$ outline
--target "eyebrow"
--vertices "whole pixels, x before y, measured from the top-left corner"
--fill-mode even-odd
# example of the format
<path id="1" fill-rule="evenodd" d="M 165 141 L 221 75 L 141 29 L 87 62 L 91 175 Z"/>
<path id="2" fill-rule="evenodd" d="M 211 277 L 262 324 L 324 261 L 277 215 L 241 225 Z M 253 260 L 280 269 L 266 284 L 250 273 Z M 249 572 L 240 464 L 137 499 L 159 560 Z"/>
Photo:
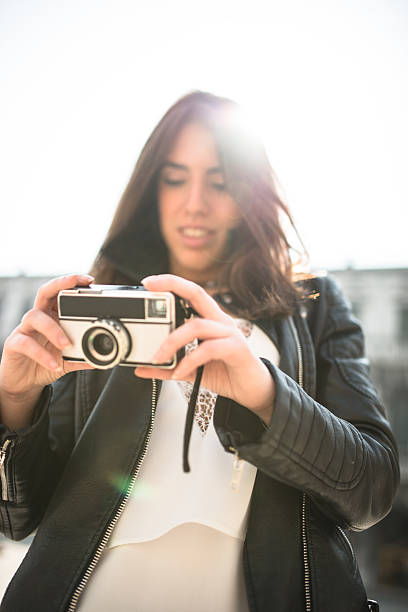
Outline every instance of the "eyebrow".
<path id="1" fill-rule="evenodd" d="M 167 161 L 162 165 L 162 169 L 168 167 L 175 169 L 186 171 L 188 171 L 189 167 L 185 165 L 169 161 Z M 221 173 L 223 172 L 221 168 L 222 167 L 212 167 L 207 170 L 206 174 L 216 174 Z"/>

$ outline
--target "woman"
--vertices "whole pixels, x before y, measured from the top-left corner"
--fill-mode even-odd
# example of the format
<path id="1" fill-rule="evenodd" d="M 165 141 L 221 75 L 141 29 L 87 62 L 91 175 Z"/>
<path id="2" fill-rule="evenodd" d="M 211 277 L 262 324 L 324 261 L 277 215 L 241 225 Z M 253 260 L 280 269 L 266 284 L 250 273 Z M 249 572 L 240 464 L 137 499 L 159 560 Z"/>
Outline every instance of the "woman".
<path id="1" fill-rule="evenodd" d="M 68 342 L 56 317 L 56 296 L 61 289 L 90 284 L 92 277 L 76 275 L 57 279 L 40 288 L 34 306 L 6 341 L 0 372 L 0 393 L 4 460 L 1 514 L 4 534 L 17 540 L 26 536 L 40 523 L 34 542 L 4 597 L 1 610 L 72 610 L 205 611 L 360 611 L 374 608 L 368 603 L 352 551 L 342 529 L 365 529 L 389 512 L 398 481 L 397 451 L 383 409 L 368 375 L 361 330 L 337 286 L 329 278 L 296 279 L 282 223 L 289 213 L 279 194 L 263 148 L 241 128 L 233 102 L 197 91 L 179 100 L 159 122 L 142 152 L 92 271 L 98 283 L 143 284 L 149 291 L 172 291 L 189 302 L 198 315 L 177 328 L 159 348 L 153 360 L 160 364 L 184 346 L 187 353 L 174 370 L 147 367 L 94 370 L 90 366 L 61 360 Z M 181 440 L 191 385 L 200 366 L 204 367 L 190 446 L 191 472 L 185 475 L 181 467 Z"/>

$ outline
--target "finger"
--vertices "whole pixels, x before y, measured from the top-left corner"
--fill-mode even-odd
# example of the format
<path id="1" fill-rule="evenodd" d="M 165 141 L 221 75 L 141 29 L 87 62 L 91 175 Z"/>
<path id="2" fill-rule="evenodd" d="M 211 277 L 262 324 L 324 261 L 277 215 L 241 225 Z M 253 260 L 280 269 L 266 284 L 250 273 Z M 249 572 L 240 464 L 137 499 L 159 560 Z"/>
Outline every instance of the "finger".
<path id="1" fill-rule="evenodd" d="M 24 334 L 16 334 L 10 341 L 7 346 L 8 351 L 18 354 L 24 355 L 44 368 L 50 370 L 55 370 L 59 369 L 60 365 L 53 355 L 31 337 Z"/>
<path id="2" fill-rule="evenodd" d="M 37 309 L 32 309 L 23 316 L 20 326 L 20 331 L 24 334 L 29 334 L 34 331 L 38 332 L 42 335 L 52 344 L 58 349 L 62 349 L 71 344 L 71 342 L 62 329 L 54 319 L 42 311 Z"/>
<path id="3" fill-rule="evenodd" d="M 91 275 L 82 275 L 75 274 L 64 276 L 54 279 L 43 285 L 39 289 L 34 304 L 35 309 L 45 310 L 49 307 L 50 301 L 56 297 L 61 290 L 73 288 L 77 285 L 86 286 L 90 284 L 94 279 Z"/>
<path id="4" fill-rule="evenodd" d="M 85 370 L 94 369 L 96 368 L 87 362 L 82 362 L 63 360 L 63 368 L 65 373 L 72 372 L 72 371 Z"/>
<path id="5" fill-rule="evenodd" d="M 154 379 L 166 380 L 170 380 L 172 377 L 173 370 L 159 368 L 137 367 L 134 371 L 135 375 L 141 378 Z"/>
<path id="6" fill-rule="evenodd" d="M 201 340 L 211 338 L 225 338 L 236 331 L 230 327 L 218 322 L 205 319 L 196 318 L 179 327 L 168 336 L 153 357 L 153 363 L 164 363 L 170 359 L 179 349 L 185 346 L 196 338 Z"/>
<path id="7" fill-rule="evenodd" d="M 211 319 L 222 322 L 228 322 L 231 324 L 232 318 L 222 311 L 214 299 L 206 293 L 204 289 L 195 283 L 174 275 L 168 274 L 147 277 L 141 281 L 146 289 L 154 291 L 170 291 L 189 302 L 194 309 L 204 318 Z"/>
<path id="8" fill-rule="evenodd" d="M 229 356 L 236 346 L 236 343 L 231 339 L 216 339 L 212 340 L 209 340 L 199 346 L 193 351 L 184 357 L 176 368 L 173 370 L 171 378 L 177 380 L 184 380 L 188 377 L 194 374 L 197 368 L 206 364 L 214 360 L 226 361 Z"/>

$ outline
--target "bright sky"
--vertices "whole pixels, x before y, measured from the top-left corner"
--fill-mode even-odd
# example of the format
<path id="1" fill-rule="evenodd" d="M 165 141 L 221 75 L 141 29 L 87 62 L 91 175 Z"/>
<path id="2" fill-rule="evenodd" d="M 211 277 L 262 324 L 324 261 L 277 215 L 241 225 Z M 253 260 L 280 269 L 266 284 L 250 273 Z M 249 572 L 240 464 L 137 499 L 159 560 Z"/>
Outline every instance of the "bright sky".
<path id="1" fill-rule="evenodd" d="M 295 0 L 207 0 L 201 3 L 183 0 L 4 0 L 0 2 L 0 197 L 1 207 L 0 274 L 49 274 L 88 270 L 146 137 L 170 104 L 191 89 L 202 89 L 233 98 L 244 106 L 262 136 L 310 255 L 312 267 L 384 267 L 408 265 L 407 231 L 408 213 L 407 149 L 408 135 L 408 5 L 405 0 Z"/>

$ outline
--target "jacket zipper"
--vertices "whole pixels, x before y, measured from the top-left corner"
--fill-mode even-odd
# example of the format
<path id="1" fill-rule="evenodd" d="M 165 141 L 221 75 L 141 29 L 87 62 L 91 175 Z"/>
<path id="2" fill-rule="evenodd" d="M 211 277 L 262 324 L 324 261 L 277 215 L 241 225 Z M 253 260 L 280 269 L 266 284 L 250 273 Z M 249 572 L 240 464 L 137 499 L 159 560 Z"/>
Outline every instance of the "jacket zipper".
<path id="1" fill-rule="evenodd" d="M 0 449 L 0 467 L 1 489 L 1 501 L 9 501 L 6 468 L 7 455 L 12 447 L 13 443 L 12 438 L 7 438 Z"/>
<path id="2" fill-rule="evenodd" d="M 295 341 L 297 353 L 298 363 L 298 383 L 300 387 L 304 388 L 303 374 L 304 370 L 303 365 L 303 359 L 302 348 L 297 330 L 292 317 L 290 317 L 289 320 Z"/>
<path id="3" fill-rule="evenodd" d="M 303 551 L 304 575 L 305 600 L 306 608 L 306 612 L 312 612 L 311 595 L 310 572 L 308 557 L 308 546 L 306 524 L 306 494 L 303 492 L 302 499 L 301 526 L 302 545 Z"/>
<path id="4" fill-rule="evenodd" d="M 312 612 L 311 591 L 311 585 L 307 536 L 306 515 L 306 494 L 303 492 L 301 507 L 301 532 L 304 572 L 304 582 L 305 598 L 306 612 Z M 303 388 L 303 372 L 304 374 L 302 347 L 300 341 L 299 335 L 292 317 L 290 317 L 289 320 L 292 331 L 295 341 L 297 351 L 298 363 L 298 385 Z"/>
<path id="5" fill-rule="evenodd" d="M 152 389 L 151 418 L 149 428 L 145 438 L 143 448 L 131 477 L 126 493 L 115 514 L 106 529 L 103 537 L 83 577 L 72 595 L 67 612 L 74 612 L 77 607 L 79 599 L 100 559 L 104 549 L 111 535 L 113 530 L 117 523 L 125 508 L 146 455 L 154 424 L 155 414 L 157 403 L 157 380 L 152 378 Z"/>

